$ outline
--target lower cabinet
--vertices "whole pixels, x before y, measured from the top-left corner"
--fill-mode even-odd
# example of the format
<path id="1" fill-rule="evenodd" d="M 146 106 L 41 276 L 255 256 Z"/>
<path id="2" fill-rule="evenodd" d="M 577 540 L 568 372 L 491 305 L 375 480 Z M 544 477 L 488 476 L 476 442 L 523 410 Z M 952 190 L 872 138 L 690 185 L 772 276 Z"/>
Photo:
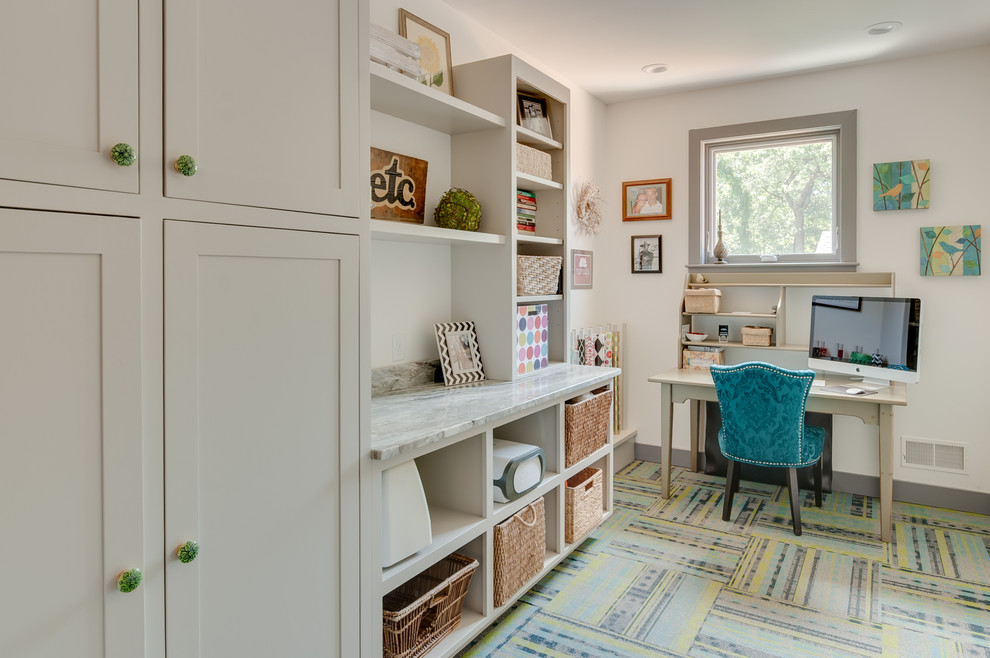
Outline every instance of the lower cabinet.
<path id="1" fill-rule="evenodd" d="M 141 415 L 141 310 L 140 225 L 136 219 L 0 209 L 0 508 L 0 657 L 37 658 L 68 656 L 79 658 L 132 658 L 144 654 L 147 634 L 145 587 L 125 594 L 117 590 L 117 574 L 132 568 L 144 569 Z"/>
<path id="2" fill-rule="evenodd" d="M 356 479 L 358 452 L 358 237 L 169 221 L 165 222 L 165 431 L 166 645 L 170 656 L 356 656 L 342 641 L 357 630 L 358 556 L 356 495 Z M 201 548 L 194 561 L 182 563 L 177 548 L 192 540 Z"/>
<path id="3" fill-rule="evenodd" d="M 142 225 L 138 219 L 0 209 L 0 656 L 15 658 L 259 657 L 359 655 L 358 457 L 359 453 L 358 236 L 164 221 L 164 280 L 142 266 Z M 164 447 L 149 450 L 142 423 L 142 367 L 152 376 L 162 367 L 142 354 L 142 289 L 164 283 Z M 130 569 L 142 570 L 145 581 L 127 594 L 118 589 L 118 575 Z M 179 560 L 178 547 L 196 541 L 200 550 L 192 561 Z M 147 537 L 158 535 L 164 519 L 165 546 L 149 546 Z"/>
<path id="4" fill-rule="evenodd" d="M 381 491 L 386 471 L 413 461 L 422 481 L 422 494 L 410 489 L 406 495 L 425 498 L 431 529 L 430 542 L 408 557 L 375 571 L 384 620 L 382 630 L 369 623 L 367 633 L 375 632 L 389 657 L 424 650 L 429 658 L 454 656 L 580 544 L 600 521 L 611 514 L 613 460 L 608 407 L 601 442 L 577 454 L 568 466 L 566 457 L 572 437 L 565 426 L 565 402 L 609 383 L 619 370 L 555 364 L 545 372 L 512 382 L 486 382 L 469 389 L 417 389 L 372 400 L 373 489 Z M 539 447 L 546 466 L 538 483 L 513 501 L 499 503 L 493 490 L 494 445 L 499 439 Z M 431 591 L 447 561 L 478 561 L 464 592 L 458 574 L 443 573 L 451 581 L 438 592 Z M 574 497 L 568 492 L 595 472 L 593 510 L 574 509 Z M 460 615 L 447 625 L 437 625 L 440 607 L 433 611 L 433 602 L 457 595 Z M 419 407 L 423 411 L 401 426 L 401 435 L 409 440 L 405 447 L 393 450 L 402 441 L 389 433 L 396 419 Z M 402 519 L 381 529 L 383 538 L 411 530 L 408 524 L 422 521 Z M 512 408 L 538 390 L 546 395 L 537 407 Z M 574 514 L 588 511 L 593 520 L 572 531 Z M 555 393 L 554 377 L 562 380 L 569 376 L 577 377 Z M 458 404 L 455 396 L 471 397 L 473 404 Z"/>

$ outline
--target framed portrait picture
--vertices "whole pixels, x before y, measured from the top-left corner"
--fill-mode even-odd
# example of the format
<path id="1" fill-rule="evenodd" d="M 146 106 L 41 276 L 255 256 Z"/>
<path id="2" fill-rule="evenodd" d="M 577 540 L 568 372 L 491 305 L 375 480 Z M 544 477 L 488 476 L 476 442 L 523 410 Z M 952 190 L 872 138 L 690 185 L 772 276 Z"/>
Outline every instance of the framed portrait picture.
<path id="1" fill-rule="evenodd" d="M 623 221 L 671 219 L 671 178 L 623 182 L 622 187 L 623 209 Z"/>
<path id="2" fill-rule="evenodd" d="M 445 385 L 452 385 L 480 381 L 486 379 L 480 353 L 474 322 L 435 323 L 436 338 Z"/>
<path id="3" fill-rule="evenodd" d="M 429 87 L 438 89 L 446 94 L 453 95 L 453 89 L 450 38 L 448 33 L 401 8 L 399 8 L 399 35 L 420 45 L 420 74 L 417 80 Z"/>
<path id="4" fill-rule="evenodd" d="M 549 118 L 547 99 L 524 93 L 518 93 L 518 113 L 519 125 L 543 136 L 553 140 Z"/>
<path id="5" fill-rule="evenodd" d="M 661 249 L 662 235 L 631 236 L 631 273 L 662 273 L 662 256 Z"/>
<path id="6" fill-rule="evenodd" d="M 571 252 L 571 289 L 591 289 L 593 282 L 593 252 L 585 250 L 572 249 Z"/>

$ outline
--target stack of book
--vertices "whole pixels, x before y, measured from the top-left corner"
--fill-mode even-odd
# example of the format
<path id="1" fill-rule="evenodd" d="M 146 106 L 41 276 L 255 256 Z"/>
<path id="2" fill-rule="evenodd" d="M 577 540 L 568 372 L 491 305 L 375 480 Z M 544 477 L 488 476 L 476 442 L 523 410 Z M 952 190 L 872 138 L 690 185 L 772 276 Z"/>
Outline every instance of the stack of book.
<path id="1" fill-rule="evenodd" d="M 405 75 L 417 80 L 421 73 L 420 62 L 421 51 L 418 44 L 382 27 L 373 24 L 369 25 L 370 40 L 370 60 L 382 64 Z"/>
<path id="2" fill-rule="evenodd" d="M 535 218 L 537 206 L 535 194 L 529 191 L 517 189 L 517 229 L 522 231 L 535 232 Z"/>

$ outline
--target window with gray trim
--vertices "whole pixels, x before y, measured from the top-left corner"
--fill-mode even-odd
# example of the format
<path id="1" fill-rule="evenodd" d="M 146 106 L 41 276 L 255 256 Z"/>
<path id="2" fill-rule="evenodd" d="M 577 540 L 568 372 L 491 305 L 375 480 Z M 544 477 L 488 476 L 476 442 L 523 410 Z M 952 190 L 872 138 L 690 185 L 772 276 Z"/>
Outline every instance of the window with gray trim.
<path id="1" fill-rule="evenodd" d="M 856 262 L 856 110 L 693 130 L 689 131 L 689 185 L 690 247 L 689 266 L 715 263 L 713 251 L 718 240 L 719 216 L 721 212 L 722 240 L 729 254 L 724 259 L 730 264 L 757 267 L 777 263 L 830 266 Z"/>

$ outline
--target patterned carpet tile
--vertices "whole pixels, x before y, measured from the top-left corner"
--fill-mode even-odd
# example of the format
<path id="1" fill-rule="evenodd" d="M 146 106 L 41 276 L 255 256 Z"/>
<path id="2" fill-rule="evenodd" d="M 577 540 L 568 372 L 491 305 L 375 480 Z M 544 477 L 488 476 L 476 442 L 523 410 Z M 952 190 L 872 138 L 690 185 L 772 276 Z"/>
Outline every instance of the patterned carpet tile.
<path id="1" fill-rule="evenodd" d="M 882 637 L 883 647 L 883 656 L 892 658 L 906 656 L 940 658 L 944 657 L 987 658 L 990 654 L 990 649 L 956 641 L 891 625 L 884 624 Z"/>
<path id="2" fill-rule="evenodd" d="M 895 501 L 893 505 L 892 514 L 894 521 L 917 525 L 932 526 L 947 530 L 951 530 L 990 537 L 990 516 L 953 510 L 899 502 Z"/>
<path id="3" fill-rule="evenodd" d="M 716 600 L 689 653 L 693 656 L 878 656 L 881 651 L 882 628 L 880 624 L 822 614 L 816 610 L 763 597 L 757 597 L 725 587 Z"/>
<path id="4" fill-rule="evenodd" d="M 727 532 L 747 534 L 760 515 L 761 509 L 766 501 L 765 497 L 748 495 L 741 490 L 734 497 L 730 521 L 726 522 L 722 521 L 724 491 L 720 488 L 713 488 L 679 485 L 672 488 L 670 499 L 657 499 L 655 504 L 642 512 L 644 517 L 655 518 L 677 523 L 683 523 L 701 527 L 712 528 Z"/>
<path id="5" fill-rule="evenodd" d="M 833 615 L 871 622 L 880 622 L 879 597 L 880 579 L 879 575 L 880 563 L 859 557 L 754 536 L 739 562 L 737 569 L 728 583 L 728 587 L 744 592 L 798 605 Z"/>
<path id="6" fill-rule="evenodd" d="M 697 577 L 666 568 L 663 562 L 646 563 L 610 556 L 599 556 L 590 563 L 588 572 L 572 580 L 568 589 L 543 608 L 547 613 L 605 631 L 612 635 L 686 653 L 720 590 L 720 585 L 706 578 Z"/>
<path id="7" fill-rule="evenodd" d="M 701 527 L 673 523 L 652 519 L 641 518 L 630 523 L 621 535 L 617 537 L 603 550 L 604 554 L 648 564 L 660 563 L 672 569 L 724 582 L 731 576 L 747 544 L 747 537 Z"/>
<path id="8" fill-rule="evenodd" d="M 879 538 L 879 521 L 873 519 L 847 515 L 839 511 L 827 511 L 824 504 L 821 510 L 806 500 L 801 510 L 802 536 L 794 536 L 789 502 L 769 503 L 763 508 L 761 516 L 752 531 L 752 535 L 819 548 L 834 552 L 851 554 L 870 560 L 886 562 L 889 548 Z"/>
<path id="9" fill-rule="evenodd" d="M 895 567 L 972 582 L 990 583 L 990 535 L 948 530 L 928 525 L 919 525 L 896 522 L 893 528 L 890 565 Z"/>
<path id="10" fill-rule="evenodd" d="M 488 634 L 459 655 L 466 657 L 531 658 L 535 656 L 554 658 L 569 656 L 630 658 L 640 656 L 648 657 L 684 655 L 577 622 L 571 619 L 558 617 L 536 608 L 522 605 L 503 618 L 505 632 Z"/>
<path id="11" fill-rule="evenodd" d="M 881 571 L 882 585 L 881 614 L 884 623 L 920 634 L 926 634 L 950 642 L 981 648 L 990 653 L 990 584 L 961 582 L 937 576 L 883 567 Z"/>

